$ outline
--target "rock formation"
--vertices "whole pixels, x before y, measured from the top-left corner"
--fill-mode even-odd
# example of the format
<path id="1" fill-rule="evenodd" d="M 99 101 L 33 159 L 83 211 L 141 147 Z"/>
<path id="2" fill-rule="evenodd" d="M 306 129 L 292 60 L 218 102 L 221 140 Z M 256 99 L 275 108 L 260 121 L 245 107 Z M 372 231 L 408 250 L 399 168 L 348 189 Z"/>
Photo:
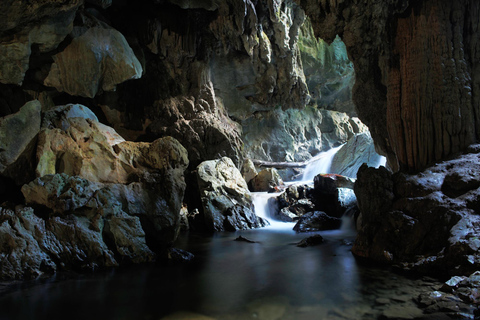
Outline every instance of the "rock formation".
<path id="1" fill-rule="evenodd" d="M 340 2 L 332 1 L 298 0 L 311 19 L 315 34 L 328 42 L 332 42 L 338 34 L 345 44 L 350 58 L 355 66 L 356 78 L 353 96 L 359 116 L 370 129 L 375 142 L 382 151 L 387 154 L 390 165 L 395 171 L 399 168 L 406 170 L 420 170 L 435 162 L 464 149 L 479 138 L 478 133 L 479 119 L 478 80 L 476 76 L 479 67 L 477 26 L 480 18 L 480 5 L 465 0 L 453 2 L 447 0 L 435 1 L 346 1 Z"/>
<path id="2" fill-rule="evenodd" d="M 218 160 L 205 161 L 197 167 L 197 177 L 204 218 L 208 229 L 212 231 L 230 231 L 260 227 L 265 226 L 267 222 L 255 215 L 251 196 L 246 183 L 242 177 L 240 172 L 235 166 L 231 159 L 224 157 Z"/>

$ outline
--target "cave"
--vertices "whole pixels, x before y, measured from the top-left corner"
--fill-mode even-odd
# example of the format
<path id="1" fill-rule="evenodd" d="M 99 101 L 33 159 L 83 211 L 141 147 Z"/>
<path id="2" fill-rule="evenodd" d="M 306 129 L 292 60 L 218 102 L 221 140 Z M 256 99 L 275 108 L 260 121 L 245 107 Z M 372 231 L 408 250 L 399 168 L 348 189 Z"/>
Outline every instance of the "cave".
<path id="1" fill-rule="evenodd" d="M 0 4 L 0 319 L 480 319 L 480 75 L 480 2 L 469 0 L 390 0 L 386 1 L 282 0 L 4 0 Z"/>

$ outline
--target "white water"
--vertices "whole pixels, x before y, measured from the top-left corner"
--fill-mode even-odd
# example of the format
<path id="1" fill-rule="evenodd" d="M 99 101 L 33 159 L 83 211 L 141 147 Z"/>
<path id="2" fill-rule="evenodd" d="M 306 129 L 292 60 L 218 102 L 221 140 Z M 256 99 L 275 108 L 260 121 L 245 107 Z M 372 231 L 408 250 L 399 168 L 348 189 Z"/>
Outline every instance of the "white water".
<path id="1" fill-rule="evenodd" d="M 308 164 L 303 174 L 301 181 L 304 182 L 312 182 L 315 176 L 321 173 L 330 173 L 331 164 L 335 155 L 343 146 L 343 145 L 340 146 L 321 153 L 312 159 Z"/>
<path id="2" fill-rule="evenodd" d="M 269 221 L 270 225 L 265 228 L 280 230 L 292 230 L 295 224 L 294 222 L 284 222 L 272 219 L 272 217 L 274 210 L 277 210 L 276 205 L 274 198 L 279 196 L 281 193 L 256 192 L 252 194 L 253 198 L 253 202 L 255 209 L 255 214 L 260 217 Z"/>

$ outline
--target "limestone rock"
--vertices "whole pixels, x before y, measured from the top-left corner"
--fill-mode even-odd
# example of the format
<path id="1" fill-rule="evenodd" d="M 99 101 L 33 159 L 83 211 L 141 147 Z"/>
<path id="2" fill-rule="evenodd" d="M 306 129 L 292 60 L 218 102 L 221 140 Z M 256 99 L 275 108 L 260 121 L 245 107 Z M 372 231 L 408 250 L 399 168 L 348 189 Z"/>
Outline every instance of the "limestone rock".
<path id="1" fill-rule="evenodd" d="M 31 180 L 32 174 L 33 150 L 40 130 L 41 114 L 41 108 L 40 104 L 37 100 L 33 100 L 24 105 L 17 113 L 1 118 L 0 119 L 0 175 L 11 178 L 16 184 L 21 185 Z"/>
<path id="2" fill-rule="evenodd" d="M 412 6 L 409 1 L 387 2 L 329 1 L 301 0 L 300 3 L 311 19 L 315 34 L 330 43 L 340 34 L 355 67 L 356 81 L 352 96 L 359 116 L 370 129 L 374 140 L 382 154 L 387 154 L 391 168 L 395 171 L 399 169 L 419 171 L 431 164 L 459 152 L 479 138 L 479 78 L 474 76 L 480 68 L 479 51 L 474 49 L 477 44 L 480 7 L 465 0 L 454 2 L 443 0 L 436 2 L 424 2 Z M 461 30 L 472 30 L 465 36 Z"/>
<path id="3" fill-rule="evenodd" d="M 74 17 L 78 7 L 84 2 L 79 0 L 71 1 L 63 1 L 39 3 L 35 2 L 19 1 L 5 1 L 0 4 L 0 52 L 0 83 L 21 85 L 24 79 L 25 74 L 29 67 L 32 48 L 35 44 L 36 50 L 42 52 L 47 52 L 56 48 L 72 30 Z M 15 37 L 11 37 L 13 29 L 15 32 Z"/>
<path id="4" fill-rule="evenodd" d="M 46 86 L 55 87 L 58 91 L 80 96 L 93 98 L 100 90 L 109 91 L 115 90 L 116 85 L 130 79 L 137 79 L 141 77 L 143 70 L 141 65 L 123 35 L 117 31 L 111 28 L 93 27 L 73 39 L 70 45 L 53 57 L 54 62 L 48 75 L 44 82 Z M 80 33 L 80 30 L 76 30 L 75 34 Z"/>
<path id="5" fill-rule="evenodd" d="M 422 272 L 430 272 L 434 270 L 441 273 L 447 271 L 456 274 L 473 271 L 472 267 L 479 261 L 479 252 L 480 244 L 476 239 L 478 232 L 474 226 L 478 220 L 475 210 L 478 188 L 470 172 L 476 171 L 479 153 L 470 153 L 438 164 L 415 175 L 397 173 L 393 175 L 383 168 L 375 169 L 361 166 L 355 188 L 359 207 L 362 213 L 362 220 L 357 239 L 352 250 L 357 255 L 381 261 L 400 264 L 406 268 Z"/>
<path id="6" fill-rule="evenodd" d="M 253 208 L 251 195 L 246 184 L 237 168 L 236 168 L 231 159 L 224 157 L 221 159 L 202 162 L 197 168 L 197 179 L 206 223 L 208 229 L 217 231 L 247 229 L 260 227 L 265 225 L 264 221 L 255 215 Z"/>
<path id="7" fill-rule="evenodd" d="M 250 182 L 251 189 L 255 192 L 265 192 L 275 188 L 276 187 L 283 185 L 283 181 L 278 173 L 275 168 L 268 168 L 260 171 Z"/>
<path id="8" fill-rule="evenodd" d="M 56 271 L 56 266 L 47 253 L 42 251 L 39 244 L 34 236 L 45 232 L 45 222 L 33 214 L 32 208 L 18 208 L 15 210 L 0 207 L 0 218 L 2 222 L 0 226 L 0 278 L 4 279 L 29 278 L 35 278 L 45 272 L 50 273 Z"/>
<path id="9" fill-rule="evenodd" d="M 257 175 L 257 171 L 252 161 L 253 160 L 247 159 L 244 163 L 242 167 L 242 172 L 241 172 L 244 179 L 247 184 Z"/>
<path id="10" fill-rule="evenodd" d="M 207 82 L 196 96 L 164 99 L 156 101 L 148 116 L 150 124 L 147 129 L 149 135 L 154 137 L 163 136 L 171 136 L 177 139 L 187 148 L 189 159 L 193 168 L 197 166 L 204 160 L 226 156 L 232 159 L 236 165 L 240 166 L 243 158 L 242 153 L 242 142 L 240 136 L 241 129 L 239 125 L 228 117 L 222 105 L 218 103 L 211 84 Z"/>
<path id="11" fill-rule="evenodd" d="M 385 158 L 376 153 L 373 140 L 368 132 L 357 134 L 350 138 L 344 146 L 337 152 L 333 158 L 330 172 L 353 178 L 356 178 L 358 170 L 363 163 L 365 163 L 369 166 L 377 168 L 381 165 L 384 165 Z"/>
<path id="12" fill-rule="evenodd" d="M 315 231 L 330 230 L 339 229 L 342 223 L 342 220 L 338 218 L 332 217 L 321 211 L 314 211 L 306 214 L 299 218 L 298 222 L 294 226 L 293 230 L 297 232 L 310 232 Z"/>
<path id="13" fill-rule="evenodd" d="M 344 112 L 352 116 L 356 115 L 352 99 L 352 91 L 355 75 L 352 64 L 348 57 L 346 48 L 338 35 L 332 43 L 328 44 L 323 40 L 317 38 L 314 34 L 312 26 L 308 17 L 300 30 L 298 45 L 301 55 L 303 68 L 311 99 L 310 103 L 314 102 L 319 108 Z"/>

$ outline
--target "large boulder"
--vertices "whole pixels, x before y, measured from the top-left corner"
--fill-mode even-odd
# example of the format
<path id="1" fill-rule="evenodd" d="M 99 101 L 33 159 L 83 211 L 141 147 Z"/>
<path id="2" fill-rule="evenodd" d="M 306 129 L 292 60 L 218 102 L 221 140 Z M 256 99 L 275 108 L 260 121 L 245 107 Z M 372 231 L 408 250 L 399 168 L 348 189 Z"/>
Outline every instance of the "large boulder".
<path id="1" fill-rule="evenodd" d="M 30 59 L 34 50 L 44 53 L 56 49 L 72 30 L 73 26 L 73 21 L 78 8 L 84 3 L 80 0 L 68 1 L 42 2 L 14 1 L 3 1 L 0 6 L 0 83 L 21 85 L 24 80 L 25 74 L 30 67 Z M 15 34 L 12 39 L 12 32 Z"/>
<path id="2" fill-rule="evenodd" d="M 38 134 L 40 130 L 41 116 L 41 106 L 38 100 L 33 100 L 24 105 L 17 113 L 1 118 L 0 119 L 0 175 L 11 178 L 17 185 L 21 185 L 31 180 L 33 173 L 32 164 L 34 161 L 34 152 Z"/>
<path id="3" fill-rule="evenodd" d="M 283 181 L 275 168 L 268 168 L 260 171 L 254 178 L 250 180 L 249 184 L 252 191 L 257 192 L 265 192 L 271 190 L 275 188 L 283 185 Z"/>
<path id="4" fill-rule="evenodd" d="M 330 172 L 353 178 L 357 178 L 357 173 L 360 166 L 364 163 L 371 167 L 378 167 L 381 165 L 385 165 L 385 157 L 382 156 L 376 153 L 374 143 L 369 132 L 362 132 L 364 133 L 357 134 L 350 138 L 344 146 L 334 155 L 330 169 Z"/>
<path id="5" fill-rule="evenodd" d="M 359 233 L 352 250 L 356 255 L 379 261 L 397 264 L 409 269 L 414 269 L 419 272 L 459 274 L 472 271 L 480 260 L 480 243 L 477 239 L 480 235 L 476 226 L 479 221 L 477 214 L 480 195 L 480 181 L 477 172 L 480 153 L 463 154 L 457 158 L 437 164 L 420 173 L 412 175 L 401 173 L 392 174 L 382 167 L 376 169 L 362 166 L 359 171 L 355 189 L 361 214 Z"/>
<path id="6" fill-rule="evenodd" d="M 244 229 L 256 228 L 264 226 L 266 222 L 255 215 L 250 192 L 241 174 L 231 159 L 224 157 L 220 159 L 202 162 L 197 168 L 197 178 L 205 221 L 209 230 L 220 231 L 226 230 L 230 231 Z"/>
<path id="7" fill-rule="evenodd" d="M 339 218 L 343 216 L 348 209 L 356 206 L 357 202 L 355 194 L 353 190 L 355 180 L 351 178 L 335 174 L 318 174 L 314 179 L 313 201 L 317 210 L 324 211 L 330 216 Z"/>
<path id="8" fill-rule="evenodd" d="M 72 33 L 73 40 L 63 51 L 53 56 L 54 62 L 48 75 L 44 82 L 46 86 L 55 87 L 58 91 L 80 96 L 92 98 L 101 90 L 106 91 L 114 91 L 117 85 L 127 80 L 140 78 L 143 71 L 142 66 L 124 37 L 120 32 L 98 21 L 97 26 L 87 29 L 83 27 L 75 27 Z"/>

